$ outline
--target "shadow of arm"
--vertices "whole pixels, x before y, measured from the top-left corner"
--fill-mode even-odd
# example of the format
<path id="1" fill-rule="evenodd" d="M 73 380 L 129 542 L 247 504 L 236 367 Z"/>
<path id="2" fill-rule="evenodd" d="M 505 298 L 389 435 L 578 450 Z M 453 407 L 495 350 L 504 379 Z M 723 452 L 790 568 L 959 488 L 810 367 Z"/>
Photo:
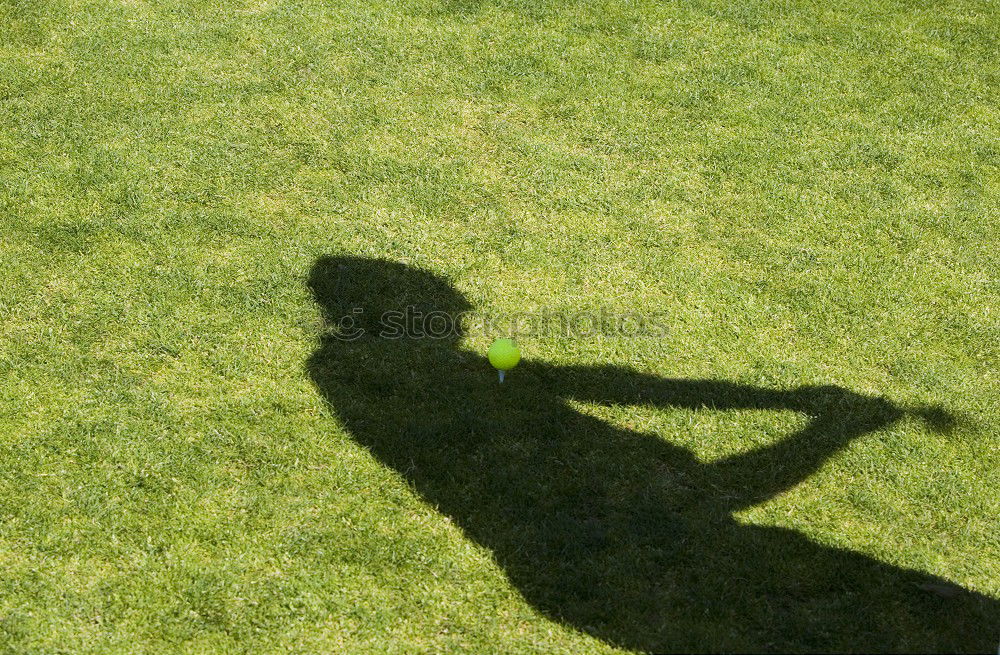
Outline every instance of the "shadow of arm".
<path id="1" fill-rule="evenodd" d="M 663 378 L 622 367 L 608 366 L 593 367 L 579 366 L 554 366 L 528 362 L 525 368 L 538 379 L 545 388 L 554 394 L 584 402 L 609 405 L 645 405 L 694 409 L 796 409 L 790 405 L 796 402 L 796 391 L 779 390 L 712 379 Z"/>
<path id="2" fill-rule="evenodd" d="M 815 473 L 827 459 L 856 439 L 891 425 L 905 413 L 888 401 L 860 395 L 837 387 L 804 387 L 792 392 L 794 401 L 784 408 L 798 411 L 812 417 L 810 423 L 800 431 L 777 443 L 723 459 L 712 464 L 710 474 L 723 491 L 723 495 L 731 510 L 737 510 L 761 503 L 789 489 Z"/>
<path id="3" fill-rule="evenodd" d="M 568 398 L 602 404 L 628 404 L 691 409 L 739 410 L 743 409 L 795 411 L 811 418 L 806 427 L 780 442 L 721 460 L 706 467 L 707 482 L 718 489 L 731 509 L 738 509 L 762 502 L 792 487 L 816 472 L 828 458 L 857 438 L 890 425 L 904 415 L 904 411 L 887 401 L 858 394 L 836 386 L 808 386 L 790 390 L 773 389 L 718 380 L 661 378 L 618 367 L 549 367 L 535 364 L 534 371 L 553 392 Z"/>

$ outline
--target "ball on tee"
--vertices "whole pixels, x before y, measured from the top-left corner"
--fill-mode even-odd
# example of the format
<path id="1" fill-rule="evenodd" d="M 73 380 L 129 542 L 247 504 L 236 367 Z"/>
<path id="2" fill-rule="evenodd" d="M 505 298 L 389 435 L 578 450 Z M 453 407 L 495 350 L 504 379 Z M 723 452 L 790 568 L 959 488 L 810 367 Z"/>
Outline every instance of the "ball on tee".
<path id="1" fill-rule="evenodd" d="M 514 340 L 509 338 L 503 338 L 495 340 L 488 350 L 488 358 L 492 366 L 501 371 L 506 371 L 515 367 L 518 363 L 520 359 L 520 352 Z"/>

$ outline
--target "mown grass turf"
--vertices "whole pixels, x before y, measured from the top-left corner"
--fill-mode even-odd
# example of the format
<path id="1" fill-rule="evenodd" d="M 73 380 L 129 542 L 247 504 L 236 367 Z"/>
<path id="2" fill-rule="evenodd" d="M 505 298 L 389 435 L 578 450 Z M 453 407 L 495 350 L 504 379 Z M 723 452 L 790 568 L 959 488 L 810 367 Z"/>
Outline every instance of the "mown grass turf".
<path id="1" fill-rule="evenodd" d="M 736 514 L 744 525 L 787 527 L 815 542 L 936 575 L 1000 599 L 998 340 L 1000 336 L 1000 10 L 992 2 L 435 2 L 89 2 L 0 0 L 0 644 L 9 652 L 601 652 L 615 649 L 584 626 L 556 620 L 513 583 L 491 552 L 419 495 L 408 477 L 368 453 L 327 405 L 305 369 L 322 333 L 320 314 L 305 281 L 324 254 L 382 257 L 434 271 L 484 312 L 565 311 L 654 312 L 669 318 L 662 339 L 523 338 L 525 358 L 554 365 L 623 366 L 670 378 L 706 378 L 779 389 L 832 384 L 908 407 L 940 405 L 959 418 L 950 434 L 908 419 L 854 441 L 793 490 Z M 722 412 L 581 403 L 576 408 L 626 430 L 653 433 L 709 462 L 778 440 L 802 427 L 801 416 L 778 412 Z M 482 353 L 494 334 L 469 334 L 463 348 Z M 981 648 L 984 636 L 972 634 L 955 649 Z M 830 632 L 848 634 L 857 623 L 845 619 Z M 913 649 L 932 642 L 916 628 Z"/>

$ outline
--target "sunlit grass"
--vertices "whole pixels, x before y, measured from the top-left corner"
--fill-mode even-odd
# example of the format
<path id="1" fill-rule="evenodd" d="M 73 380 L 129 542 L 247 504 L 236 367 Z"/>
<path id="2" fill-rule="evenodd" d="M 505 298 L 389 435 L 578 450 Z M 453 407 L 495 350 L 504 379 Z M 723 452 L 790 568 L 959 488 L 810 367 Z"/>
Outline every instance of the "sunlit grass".
<path id="1" fill-rule="evenodd" d="M 304 283 L 311 265 L 325 253 L 386 257 L 444 274 L 484 312 L 569 311 L 655 312 L 670 318 L 662 340 L 523 338 L 525 358 L 557 363 L 625 365 L 662 376 L 715 378 L 776 387 L 831 383 L 907 405 L 941 404 L 962 419 L 950 435 L 910 420 L 853 444 L 798 488 L 741 516 L 747 523 L 791 527 L 818 541 L 944 577 L 999 598 L 1000 355 L 1000 11 L 991 2 L 693 2 L 96 2 L 0 0 L 0 649 L 12 652 L 597 652 L 613 648 L 543 616 L 520 596 L 491 557 L 353 441 L 319 397 L 304 369 L 320 332 L 319 314 Z M 792 416 L 584 407 L 614 424 L 657 434 L 707 460 L 752 447 L 795 428 Z M 482 353 L 494 335 L 475 334 L 464 345 Z"/>

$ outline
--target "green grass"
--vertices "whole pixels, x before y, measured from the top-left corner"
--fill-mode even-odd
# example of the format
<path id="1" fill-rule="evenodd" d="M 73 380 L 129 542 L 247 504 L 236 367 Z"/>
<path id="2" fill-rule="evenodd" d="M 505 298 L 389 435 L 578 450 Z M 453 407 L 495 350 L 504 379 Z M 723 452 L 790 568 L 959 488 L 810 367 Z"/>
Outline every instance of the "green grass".
<path id="1" fill-rule="evenodd" d="M 627 368 L 667 379 L 709 379 L 780 391 L 825 384 L 883 402 L 902 407 L 941 406 L 958 419 L 950 432 L 907 416 L 844 444 L 796 486 L 733 515 L 746 534 L 786 534 L 866 560 L 938 576 L 1000 600 L 1000 66 L 1000 10 L 994 2 L 463 2 L 92 2 L 0 0 L 0 653 L 209 652 L 602 652 L 654 643 L 636 613 L 609 611 L 614 624 L 592 626 L 572 602 L 538 591 L 539 559 L 516 559 L 511 525 L 484 520 L 453 479 L 413 471 L 379 450 L 385 431 L 405 417 L 408 399 L 429 400 L 410 387 L 344 406 L 333 372 L 308 367 L 324 349 L 322 316 L 307 281 L 323 255 L 383 258 L 435 273 L 484 313 L 598 310 L 662 314 L 669 328 L 661 339 L 523 338 L 526 366 L 510 375 L 512 409 L 478 385 L 495 374 L 477 363 L 441 388 L 487 404 L 483 416 L 513 415 L 541 436 L 591 425 L 578 435 L 602 462 L 561 443 L 599 486 L 622 482 L 622 498 L 633 498 L 648 479 L 642 453 L 686 450 L 701 467 L 776 443 L 808 424 L 801 412 L 618 403 L 635 379 L 608 378 L 604 397 L 583 393 L 564 412 L 523 393 L 530 388 L 557 394 L 574 375 Z M 816 648 L 807 624 L 786 626 L 774 642 L 759 616 L 694 615 L 679 606 L 658 613 L 681 648 L 696 634 L 732 649 Z M 763 562 L 701 550 L 683 575 L 724 571 L 752 577 Z M 844 640 L 869 619 L 847 591 L 824 598 L 839 610 L 825 629 Z M 492 446 L 516 475 L 504 492 L 528 481 L 558 501 L 565 480 L 543 480 Z M 622 544 L 620 562 L 552 575 L 614 582 L 620 563 L 640 561 Z M 995 650 L 998 635 L 986 628 L 939 646 L 951 650 Z M 915 625 L 904 648 L 934 648 L 934 626 Z M 325 360 L 350 378 L 371 374 L 363 360 Z M 655 434 L 619 453 L 599 438 Z M 483 354 L 493 334 L 475 333 L 457 351 Z M 453 474 L 496 480 L 492 462 Z M 516 512 L 528 494 L 482 504 Z M 375 429 L 350 428 L 359 407 Z M 531 506 L 520 519 L 539 529 Z"/>

